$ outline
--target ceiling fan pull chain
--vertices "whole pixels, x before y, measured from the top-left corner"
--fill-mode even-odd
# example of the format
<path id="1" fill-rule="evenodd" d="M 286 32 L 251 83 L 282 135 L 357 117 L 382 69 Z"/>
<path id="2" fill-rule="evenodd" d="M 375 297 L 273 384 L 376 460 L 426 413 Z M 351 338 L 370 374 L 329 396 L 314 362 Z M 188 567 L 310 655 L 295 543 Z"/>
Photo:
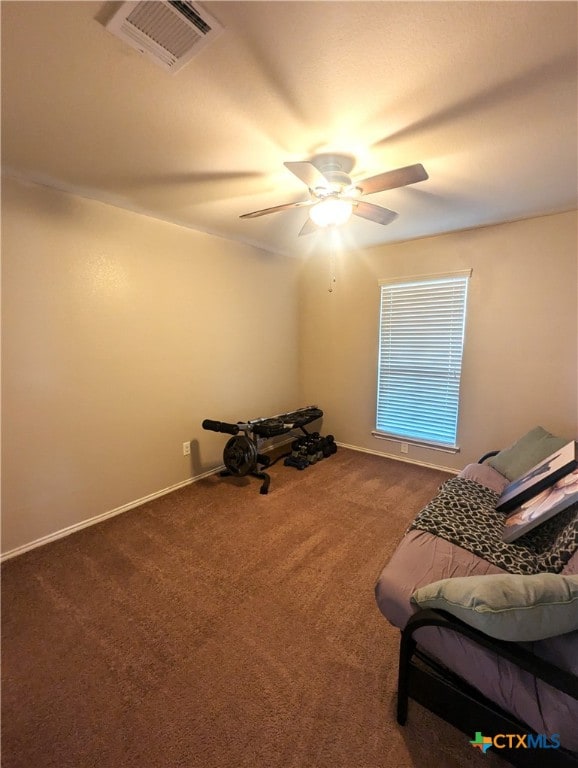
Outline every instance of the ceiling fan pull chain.
<path id="1" fill-rule="evenodd" d="M 331 293 L 333 292 L 336 282 L 335 269 L 335 257 L 333 249 L 330 251 L 329 262 L 329 268 L 330 276 L 328 292 Z"/>

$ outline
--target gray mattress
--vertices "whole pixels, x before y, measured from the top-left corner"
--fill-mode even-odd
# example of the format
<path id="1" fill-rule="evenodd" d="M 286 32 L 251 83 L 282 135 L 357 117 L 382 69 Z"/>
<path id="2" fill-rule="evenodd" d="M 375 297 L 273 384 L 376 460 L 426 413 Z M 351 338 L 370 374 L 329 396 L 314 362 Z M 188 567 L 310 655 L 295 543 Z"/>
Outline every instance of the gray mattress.
<path id="1" fill-rule="evenodd" d="M 430 627 L 417 631 L 416 640 L 425 651 L 476 688 L 488 698 L 526 723 L 537 733 L 559 734 L 562 746 L 578 753 L 578 701 L 560 693 L 492 653 L 476 646 L 472 641 L 441 629 Z M 440 579 L 461 576 L 503 573 L 502 569 L 451 543 L 424 531 L 413 529 L 406 534 L 378 579 L 376 586 L 376 599 L 380 610 L 391 624 L 402 629 L 416 609 L 410 601 L 411 594 L 420 587 Z M 578 631 L 554 638 L 527 644 L 533 652 L 578 675 Z M 508 481 L 489 466 L 473 464 L 465 468 L 460 475 L 481 483 L 500 493 Z M 578 574 L 578 551 L 564 567 L 563 573 Z"/>

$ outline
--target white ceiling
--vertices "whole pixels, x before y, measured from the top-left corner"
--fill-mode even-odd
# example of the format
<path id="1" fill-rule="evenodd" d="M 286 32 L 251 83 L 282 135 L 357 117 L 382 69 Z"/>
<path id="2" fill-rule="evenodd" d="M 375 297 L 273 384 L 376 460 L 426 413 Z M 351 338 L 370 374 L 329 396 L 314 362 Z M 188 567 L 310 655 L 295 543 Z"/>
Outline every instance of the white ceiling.
<path id="1" fill-rule="evenodd" d="M 577 208 L 578 179 L 577 2 L 556 2 L 205 2 L 205 6 L 226 29 L 177 74 L 169 74 L 110 34 L 103 26 L 120 3 L 84 2 L 8 2 L 2 2 L 2 161 L 5 172 L 277 252 L 299 255 L 323 248 L 330 238 L 326 229 L 298 238 L 308 209 L 297 209 L 241 221 L 242 213 L 308 198 L 307 187 L 283 166 L 283 161 L 307 159 L 319 151 L 346 151 L 358 159 L 352 175 L 359 178 L 421 162 L 431 178 L 415 185 L 372 195 L 367 200 L 399 212 L 399 218 L 387 227 L 356 217 L 338 231 L 345 247 L 363 247 Z"/>

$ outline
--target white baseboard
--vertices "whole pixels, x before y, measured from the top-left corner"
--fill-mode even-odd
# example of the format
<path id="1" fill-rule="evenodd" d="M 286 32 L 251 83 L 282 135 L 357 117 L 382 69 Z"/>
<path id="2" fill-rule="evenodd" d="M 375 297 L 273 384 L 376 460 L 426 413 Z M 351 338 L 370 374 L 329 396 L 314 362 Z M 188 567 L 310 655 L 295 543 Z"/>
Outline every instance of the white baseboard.
<path id="1" fill-rule="evenodd" d="M 0 554 L 0 563 L 34 549 L 69 535 L 84 528 L 91 526 L 187 486 L 224 469 L 224 464 L 199 475 L 195 476 L 106 512 L 62 529 L 4 553 Z M 387 453 L 339 442 L 335 442 L 338 446 L 352 450 L 371 454 L 394 460 L 430 468 L 451 473 L 457 474 L 458 470 L 440 466 L 403 457 L 393 456 Z M 264 452 L 269 452 L 273 447 L 277 447 L 291 441 L 285 440 L 265 449 Z"/>
<path id="2" fill-rule="evenodd" d="M 51 542 L 65 537 L 82 529 L 91 526 L 175 491 L 192 484 L 199 480 L 214 474 L 224 469 L 224 464 L 213 469 L 185 480 L 109 511 L 100 514 L 18 547 L 0 555 L 0 563 Z"/>
<path id="3" fill-rule="evenodd" d="M 416 460 L 401 456 L 397 456 L 375 450 L 335 441 L 337 445 L 352 450 L 371 454 L 401 462 L 421 466 L 438 470 L 457 475 L 459 470 L 426 462 Z"/>

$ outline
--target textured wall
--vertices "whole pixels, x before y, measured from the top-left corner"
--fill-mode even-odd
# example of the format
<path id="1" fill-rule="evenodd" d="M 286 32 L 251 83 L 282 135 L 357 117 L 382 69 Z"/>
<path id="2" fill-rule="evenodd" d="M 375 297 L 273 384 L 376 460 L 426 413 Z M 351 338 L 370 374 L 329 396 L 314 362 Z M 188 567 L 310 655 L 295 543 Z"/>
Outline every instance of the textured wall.
<path id="1" fill-rule="evenodd" d="M 346 444 L 399 457 L 399 444 L 373 438 L 380 278 L 474 268 L 470 288 L 457 456 L 410 445 L 408 459 L 457 469 L 490 448 L 504 446 L 537 423 L 570 438 L 578 436 L 577 359 L 577 225 L 576 212 L 522 221 L 357 252 L 340 253 L 336 239 L 333 258 L 318 255 L 303 263 L 45 188 L 7 180 L 3 186 L 2 252 L 3 256 L 2 352 L 3 356 L 3 552 L 8 552 L 188 480 L 220 464 L 225 438 L 202 430 L 199 423 L 206 417 L 234 421 L 276 413 L 315 402 L 325 410 L 324 429 Z M 192 457 L 182 457 L 182 441 L 192 440 Z M 329 294 L 332 265 L 338 280 Z"/>
<path id="2" fill-rule="evenodd" d="M 301 331 L 302 388 L 305 399 L 315 398 L 325 407 L 327 426 L 340 442 L 400 457 L 400 444 L 371 436 L 375 423 L 379 298 L 379 278 L 422 275 L 472 268 L 467 315 L 458 441 L 462 451 L 456 455 L 410 446 L 407 459 L 458 469 L 490 449 L 504 447 L 537 423 L 570 439 L 578 437 L 577 352 L 577 215 L 570 212 L 355 252 L 339 253 L 337 239 L 334 257 L 336 282 L 334 291 L 328 293 L 330 259 L 310 259 L 303 269 L 300 316 L 305 319 Z"/>
<path id="3" fill-rule="evenodd" d="M 225 437 L 201 430 L 202 418 L 236 421 L 265 416 L 298 407 L 297 296 L 299 262 L 43 187 L 6 181 L 3 188 L 3 552 L 10 550 L 172 486 L 221 463 Z M 193 440 L 191 457 L 182 457 L 182 442 Z"/>

